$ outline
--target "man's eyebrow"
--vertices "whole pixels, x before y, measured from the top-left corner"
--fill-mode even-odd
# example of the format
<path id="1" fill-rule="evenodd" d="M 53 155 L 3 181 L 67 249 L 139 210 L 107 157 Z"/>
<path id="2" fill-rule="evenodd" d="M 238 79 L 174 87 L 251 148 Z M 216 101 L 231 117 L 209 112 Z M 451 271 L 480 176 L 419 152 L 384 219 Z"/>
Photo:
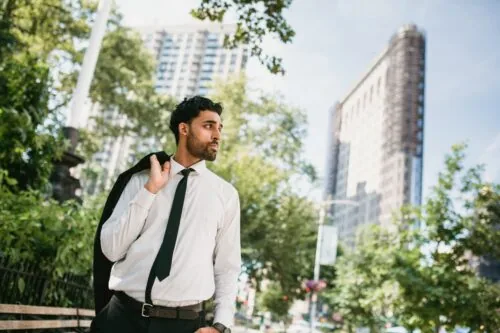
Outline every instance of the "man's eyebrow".
<path id="1" fill-rule="evenodd" d="M 217 122 L 213 120 L 206 120 L 202 122 L 205 124 L 217 124 Z M 223 128 L 223 124 L 221 123 L 220 122 L 220 127 Z"/>

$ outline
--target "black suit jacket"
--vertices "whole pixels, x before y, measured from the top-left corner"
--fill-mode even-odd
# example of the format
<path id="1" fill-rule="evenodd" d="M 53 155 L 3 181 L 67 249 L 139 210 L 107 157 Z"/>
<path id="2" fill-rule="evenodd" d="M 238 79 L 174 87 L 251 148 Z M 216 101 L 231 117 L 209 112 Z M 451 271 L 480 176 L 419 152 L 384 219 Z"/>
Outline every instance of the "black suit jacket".
<path id="1" fill-rule="evenodd" d="M 94 242 L 93 278 L 95 309 L 96 314 L 100 312 L 106 305 L 112 297 L 112 291 L 109 290 L 108 285 L 111 268 L 113 263 L 106 258 L 102 251 L 100 237 L 101 230 L 104 223 L 111 215 L 122 193 L 132 176 L 136 173 L 150 168 L 150 163 L 149 159 L 151 155 L 156 154 L 158 161 L 162 164 L 170 159 L 169 155 L 162 151 L 158 152 L 152 153 L 144 157 L 134 166 L 120 175 L 114 185 L 108 197 L 103 210 L 100 221 L 98 225 Z"/>

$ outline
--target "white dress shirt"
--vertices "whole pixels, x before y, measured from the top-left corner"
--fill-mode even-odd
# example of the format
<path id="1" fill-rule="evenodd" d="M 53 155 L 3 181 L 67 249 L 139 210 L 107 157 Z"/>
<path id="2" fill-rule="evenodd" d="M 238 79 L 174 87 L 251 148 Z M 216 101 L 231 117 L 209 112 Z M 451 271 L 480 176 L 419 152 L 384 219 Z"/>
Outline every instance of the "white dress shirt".
<path id="1" fill-rule="evenodd" d="M 170 275 L 162 281 L 155 280 L 151 294 L 153 304 L 167 306 L 181 306 L 193 304 L 209 299 L 215 294 L 215 315 L 214 322 L 219 322 L 228 327 L 232 325 L 235 310 L 234 305 L 237 292 L 237 281 L 241 268 L 240 231 L 240 209 L 238 193 L 233 186 L 206 168 L 204 160 L 190 167 L 195 170 L 189 174 L 182 214 L 172 261 Z M 147 171 L 137 173 L 130 179 L 110 217 L 103 225 L 101 233 L 101 242 L 102 250 L 106 257 L 115 263 L 112 268 L 109 283 L 110 290 L 119 290 L 144 303 L 146 283 L 152 266 L 163 240 L 176 188 L 183 175 L 178 173 L 185 168 L 172 158 L 169 179 L 167 185 L 155 195 L 144 188 L 149 176 Z"/>

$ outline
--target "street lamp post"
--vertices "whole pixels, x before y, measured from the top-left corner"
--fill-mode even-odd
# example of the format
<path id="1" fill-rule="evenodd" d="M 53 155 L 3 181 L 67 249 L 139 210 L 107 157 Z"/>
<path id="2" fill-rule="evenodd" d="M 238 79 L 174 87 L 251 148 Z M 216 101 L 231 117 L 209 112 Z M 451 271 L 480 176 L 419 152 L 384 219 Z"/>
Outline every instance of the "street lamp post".
<path id="1" fill-rule="evenodd" d="M 334 204 L 340 204 L 356 206 L 360 205 L 358 202 L 351 200 L 327 200 L 320 203 L 320 207 L 318 225 L 318 231 L 315 256 L 314 273 L 313 281 L 318 282 L 320 277 L 320 266 L 321 246 L 323 234 L 323 229 L 324 221 L 326 213 L 326 208 Z M 310 318 L 310 332 L 313 333 L 314 331 L 316 313 L 317 301 L 317 293 L 314 287 L 311 291 L 311 295 Z"/>
<path id="2" fill-rule="evenodd" d="M 93 24 L 88 47 L 85 52 L 81 69 L 79 75 L 76 87 L 73 93 L 70 110 L 67 121 L 68 127 L 77 128 L 84 127 L 87 121 L 88 115 L 84 105 L 90 89 L 102 43 L 106 30 L 108 19 L 112 9 L 113 0 L 100 0 L 95 22 Z"/>
<path id="3" fill-rule="evenodd" d="M 81 187 L 79 180 L 71 175 L 70 169 L 84 162 L 84 159 L 76 154 L 76 149 L 79 139 L 79 128 L 85 127 L 88 117 L 88 113 L 84 106 L 85 101 L 88 95 L 105 31 L 107 22 L 112 8 L 113 0 L 100 0 L 95 22 L 93 24 L 88 47 L 85 53 L 82 66 L 79 75 L 76 87 L 73 93 L 70 110 L 67 116 L 66 126 L 62 128 L 64 137 L 69 140 L 70 145 L 59 161 L 54 162 L 54 168 L 50 179 L 53 191 L 52 197 L 60 202 L 72 199 L 80 200 L 75 191 Z"/>

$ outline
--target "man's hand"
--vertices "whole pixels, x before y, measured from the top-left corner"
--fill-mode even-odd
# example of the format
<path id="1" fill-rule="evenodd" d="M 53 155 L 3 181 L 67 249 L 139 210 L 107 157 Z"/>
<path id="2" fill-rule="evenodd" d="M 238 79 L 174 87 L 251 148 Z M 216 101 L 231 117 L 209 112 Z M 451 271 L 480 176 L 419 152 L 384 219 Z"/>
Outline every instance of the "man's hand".
<path id="1" fill-rule="evenodd" d="M 152 155 L 150 158 L 150 173 L 149 178 L 146 184 L 145 183 L 145 188 L 151 193 L 155 194 L 163 188 L 167 184 L 169 176 L 170 168 L 170 162 L 166 161 L 161 167 L 156 155 Z"/>
<path id="2" fill-rule="evenodd" d="M 218 333 L 220 332 L 215 329 L 216 328 L 210 327 L 204 327 L 199 329 L 194 333 Z"/>

